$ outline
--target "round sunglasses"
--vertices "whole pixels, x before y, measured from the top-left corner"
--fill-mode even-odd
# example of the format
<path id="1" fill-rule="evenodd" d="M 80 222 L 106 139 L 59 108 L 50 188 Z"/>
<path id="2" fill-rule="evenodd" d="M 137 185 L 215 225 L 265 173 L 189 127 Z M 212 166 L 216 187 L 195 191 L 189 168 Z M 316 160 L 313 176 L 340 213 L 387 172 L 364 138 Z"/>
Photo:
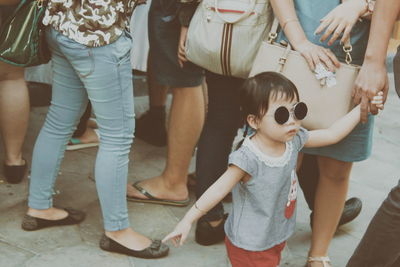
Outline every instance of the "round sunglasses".
<path id="1" fill-rule="evenodd" d="M 274 117 L 276 122 L 281 125 L 285 124 L 289 119 L 290 115 L 293 115 L 294 120 L 302 120 L 306 117 L 308 110 L 307 105 L 303 102 L 297 102 L 293 107 L 293 109 L 289 111 L 285 106 L 281 106 L 276 109 L 274 113 Z"/>

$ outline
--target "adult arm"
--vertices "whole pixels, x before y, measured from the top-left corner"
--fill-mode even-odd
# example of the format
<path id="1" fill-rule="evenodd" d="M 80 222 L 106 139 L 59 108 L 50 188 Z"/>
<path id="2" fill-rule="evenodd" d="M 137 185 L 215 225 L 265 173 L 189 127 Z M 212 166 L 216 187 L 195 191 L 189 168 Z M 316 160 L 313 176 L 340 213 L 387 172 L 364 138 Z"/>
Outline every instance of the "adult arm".
<path id="1" fill-rule="evenodd" d="M 295 9 L 294 5 L 293 0 L 271 0 L 270 2 L 275 14 L 278 19 L 283 30 L 293 48 L 297 51 L 299 51 L 306 60 L 311 69 L 314 70 L 316 65 L 322 62 L 328 67 L 328 69 L 333 71 L 337 67 L 339 67 L 339 62 L 334 54 L 328 49 L 314 44 L 308 40 L 301 25 L 300 25 Z"/>
<path id="2" fill-rule="evenodd" d="M 384 102 L 386 99 L 389 86 L 386 67 L 386 57 L 389 40 L 392 33 L 394 23 L 400 12 L 400 0 L 377 0 L 374 8 L 374 12 L 372 16 L 372 20 L 368 44 L 363 65 L 356 80 L 355 86 L 353 91 L 354 101 L 357 104 L 361 103 L 361 122 L 367 122 L 368 118 L 368 110 L 373 114 L 379 113 L 377 107 L 369 102 L 378 91 L 383 91 Z"/>
<path id="3" fill-rule="evenodd" d="M 180 0 L 181 5 L 178 16 L 179 16 L 179 20 L 181 25 L 181 31 L 178 46 L 178 63 L 179 63 L 182 68 L 184 63 L 184 62 L 188 61 L 187 60 L 185 53 L 185 46 L 187 35 L 189 25 L 192 18 L 199 3 L 199 1 L 197 0 Z"/>

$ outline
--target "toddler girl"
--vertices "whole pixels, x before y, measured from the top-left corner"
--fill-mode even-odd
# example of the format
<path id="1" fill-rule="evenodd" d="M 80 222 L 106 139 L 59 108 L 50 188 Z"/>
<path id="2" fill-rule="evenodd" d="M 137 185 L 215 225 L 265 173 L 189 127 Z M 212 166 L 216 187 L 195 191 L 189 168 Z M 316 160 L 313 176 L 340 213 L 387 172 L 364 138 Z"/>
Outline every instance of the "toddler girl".
<path id="1" fill-rule="evenodd" d="M 241 108 L 246 123 L 245 138 L 239 148 L 230 155 L 228 169 L 197 201 L 172 232 L 165 237 L 163 241 L 172 240 L 175 245 L 182 245 L 187 237 L 193 223 L 220 201 L 232 190 L 233 204 L 232 210 L 225 224 L 227 252 L 233 267 L 254 266 L 275 267 L 279 265 L 281 252 L 285 245 L 286 240 L 293 234 L 295 226 L 295 213 L 297 193 L 297 186 L 296 165 L 298 153 L 302 147 L 315 147 L 333 144 L 344 138 L 359 123 L 360 113 L 359 105 L 350 112 L 327 129 L 308 131 L 300 126 L 300 122 L 307 115 L 307 107 L 305 103 L 299 101 L 299 95 L 295 85 L 281 74 L 272 72 L 265 72 L 248 79 L 240 92 Z M 378 94 L 373 100 L 376 105 L 382 108 L 382 95 Z M 254 133 L 247 137 L 248 127 L 252 128 Z"/>

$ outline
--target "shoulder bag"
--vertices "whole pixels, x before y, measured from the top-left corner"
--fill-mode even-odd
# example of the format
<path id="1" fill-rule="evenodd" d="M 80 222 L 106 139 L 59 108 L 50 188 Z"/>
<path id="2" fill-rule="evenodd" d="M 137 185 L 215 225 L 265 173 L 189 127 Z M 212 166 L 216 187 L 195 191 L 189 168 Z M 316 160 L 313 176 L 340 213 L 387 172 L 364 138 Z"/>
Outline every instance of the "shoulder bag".
<path id="1" fill-rule="evenodd" d="M 268 0 L 203 0 L 198 6 L 189 26 L 186 44 L 186 55 L 189 61 L 214 73 L 242 78 L 247 78 L 250 72 L 254 59 L 262 41 L 267 36 L 272 20 L 272 9 L 270 8 Z"/>
<path id="2" fill-rule="evenodd" d="M 50 60 L 51 54 L 47 46 L 44 34 L 45 28 L 42 21 L 46 7 L 47 0 L 22 0 L 16 9 L 1 26 L 0 31 L 0 60 L 12 65 L 23 67 L 33 66 L 46 63 Z"/>
<path id="3" fill-rule="evenodd" d="M 330 85 L 328 79 L 332 78 L 328 75 L 316 78 L 316 73 L 310 69 L 305 59 L 299 52 L 292 50 L 290 44 L 284 46 L 275 42 L 279 22 L 275 19 L 270 33 L 267 40 L 263 41 L 254 62 L 250 77 L 265 71 L 275 71 L 283 74 L 295 84 L 299 92 L 300 99 L 307 104 L 309 111 L 306 118 L 302 122 L 302 126 L 310 130 L 327 128 L 333 124 L 336 120 L 348 113 L 350 109 L 354 106 L 351 95 L 354 84 L 360 68 L 361 67 L 351 64 L 352 60 L 351 55 L 352 47 L 349 40 L 343 47 L 346 54 L 346 63 L 342 63 L 335 73 L 336 84 Z"/>

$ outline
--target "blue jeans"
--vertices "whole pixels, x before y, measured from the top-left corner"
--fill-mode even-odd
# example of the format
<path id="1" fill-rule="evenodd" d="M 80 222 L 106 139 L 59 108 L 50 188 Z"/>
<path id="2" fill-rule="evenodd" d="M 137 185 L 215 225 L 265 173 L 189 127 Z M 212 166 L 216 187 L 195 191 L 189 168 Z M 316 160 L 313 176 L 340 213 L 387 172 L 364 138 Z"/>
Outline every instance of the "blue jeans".
<path id="1" fill-rule="evenodd" d="M 400 266 L 400 180 L 398 185 L 393 188 L 376 213 L 369 225 L 366 232 L 363 237 L 353 255 L 348 262 L 347 267 L 396 267 Z"/>
<path id="2" fill-rule="evenodd" d="M 28 206 L 35 209 L 47 209 L 52 207 L 52 196 L 54 183 L 57 176 L 67 143 L 87 105 L 89 99 L 92 104 L 99 128 L 100 136 L 100 144 L 95 166 L 96 185 L 102 210 L 105 231 L 115 231 L 124 229 L 129 227 L 126 197 L 126 188 L 130 147 L 133 139 L 134 125 L 134 109 L 132 75 L 130 61 L 130 50 L 132 43 L 131 39 L 127 34 L 123 34 L 116 42 L 105 46 L 93 48 L 82 45 L 64 36 L 49 26 L 45 35 L 52 53 L 53 75 L 53 88 L 51 104 L 43 127 L 37 139 L 33 153 L 31 179 Z"/>

